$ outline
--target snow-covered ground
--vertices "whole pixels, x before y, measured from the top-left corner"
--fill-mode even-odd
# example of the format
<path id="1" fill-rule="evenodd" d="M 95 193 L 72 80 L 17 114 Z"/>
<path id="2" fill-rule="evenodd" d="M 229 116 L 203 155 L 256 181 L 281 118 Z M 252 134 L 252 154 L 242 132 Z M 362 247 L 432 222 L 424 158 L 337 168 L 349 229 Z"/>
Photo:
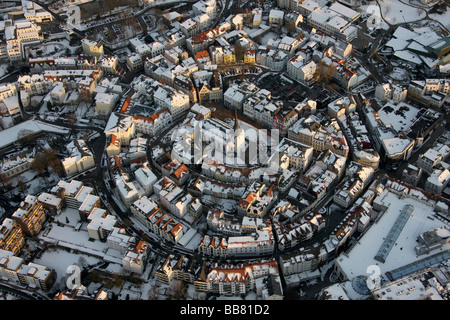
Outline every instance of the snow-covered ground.
<path id="1" fill-rule="evenodd" d="M 442 14 L 429 14 L 429 17 L 433 19 L 434 20 L 441 22 L 447 29 L 450 29 L 450 8 L 448 8 L 446 12 Z"/>
<path id="2" fill-rule="evenodd" d="M 379 0 L 378 2 L 380 5 L 382 14 L 385 20 L 391 24 L 398 24 L 408 22 L 414 22 L 426 17 L 426 11 L 420 8 L 417 8 L 401 2 L 397 0 Z"/>

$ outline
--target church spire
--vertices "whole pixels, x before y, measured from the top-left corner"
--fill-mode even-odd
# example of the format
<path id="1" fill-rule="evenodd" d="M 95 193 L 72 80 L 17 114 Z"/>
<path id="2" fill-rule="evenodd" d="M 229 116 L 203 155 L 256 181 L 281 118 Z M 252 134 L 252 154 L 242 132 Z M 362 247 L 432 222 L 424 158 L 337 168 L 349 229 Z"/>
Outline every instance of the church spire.
<path id="1" fill-rule="evenodd" d="M 239 129 L 240 129 L 239 122 L 237 114 L 237 110 L 235 110 L 235 122 L 234 129 L 235 131 Z"/>

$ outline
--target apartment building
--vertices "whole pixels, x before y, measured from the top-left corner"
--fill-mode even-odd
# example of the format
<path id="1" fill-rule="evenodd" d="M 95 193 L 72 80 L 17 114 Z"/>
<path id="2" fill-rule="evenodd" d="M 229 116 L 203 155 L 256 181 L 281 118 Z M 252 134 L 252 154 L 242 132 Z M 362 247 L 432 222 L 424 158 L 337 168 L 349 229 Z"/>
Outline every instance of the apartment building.
<path id="1" fill-rule="evenodd" d="M 247 215 L 253 217 L 264 217 L 276 200 L 276 196 L 275 185 L 271 184 L 267 185 L 258 181 L 254 181 L 248 188 L 238 203 L 238 207 L 237 210 L 238 214 L 243 216 Z"/>
<path id="2" fill-rule="evenodd" d="M 171 114 L 173 118 L 177 118 L 182 116 L 183 112 L 188 110 L 190 107 L 190 100 L 188 95 L 181 91 L 168 86 L 159 86 L 154 95 L 154 101 L 156 106 L 161 109 L 165 109 L 165 108 L 169 109 Z"/>
<path id="3" fill-rule="evenodd" d="M 450 147 L 446 145 L 442 145 L 440 146 L 428 149 L 424 154 L 420 154 L 416 162 L 416 166 L 424 170 L 430 175 L 434 169 L 438 164 L 447 159 L 450 154 Z"/>
<path id="4" fill-rule="evenodd" d="M 437 169 L 433 170 L 429 177 L 426 180 L 424 189 L 429 192 L 436 195 L 440 195 L 447 186 L 450 181 L 450 172 L 448 169 L 442 168 L 444 169 Z"/>
<path id="5" fill-rule="evenodd" d="M 107 119 L 116 105 L 120 97 L 119 94 L 115 93 L 108 93 L 100 92 L 96 94 L 95 99 L 95 105 L 94 110 L 98 117 L 100 118 Z"/>
<path id="6" fill-rule="evenodd" d="M 302 54 L 298 54 L 297 56 L 290 60 L 287 64 L 287 74 L 289 75 L 303 84 L 306 85 L 312 84 L 314 80 L 314 76 L 316 72 L 317 68 L 317 64 L 313 61 L 306 62 L 306 60 Z"/>
<path id="7" fill-rule="evenodd" d="M 124 269 L 130 272 L 135 274 L 142 275 L 145 269 L 148 255 L 149 251 L 150 252 L 148 243 L 144 241 L 139 241 L 135 248 L 133 250 L 129 250 L 122 259 L 122 265 Z"/>
<path id="8" fill-rule="evenodd" d="M 105 75 L 112 75 L 116 73 L 118 65 L 118 58 L 115 56 L 112 56 L 108 57 L 103 57 L 98 63 L 98 65 Z"/>
<path id="9" fill-rule="evenodd" d="M 25 264 L 24 259 L 14 256 L 13 252 L 6 250 L 0 249 L 0 274 L 2 278 L 17 284 L 28 287 L 33 290 L 40 289 L 47 291 L 51 288 L 56 280 L 56 276 L 55 271 L 44 266 L 33 263 Z"/>
<path id="10" fill-rule="evenodd" d="M 19 76 L 17 81 L 19 90 L 23 90 L 30 95 L 41 95 L 46 94 L 52 90 L 54 85 L 52 80 L 45 78 L 43 74 L 35 74 L 31 75 L 23 75 Z"/>
<path id="11" fill-rule="evenodd" d="M 78 210 L 81 205 L 84 201 L 88 195 L 93 193 L 93 189 L 90 187 L 84 186 L 83 182 L 73 179 L 68 182 L 64 180 L 60 180 L 51 190 L 50 193 L 55 195 L 63 200 L 63 205 Z"/>
<path id="12" fill-rule="evenodd" d="M 109 214 L 108 214 L 106 210 L 95 206 L 87 218 L 88 223 L 87 228 L 88 233 L 90 238 L 101 241 L 106 241 L 109 235 L 118 222 L 115 217 Z"/>
<path id="13" fill-rule="evenodd" d="M 0 50 L 2 59 L 11 61 L 11 62 L 20 60 L 25 58 L 24 46 L 39 43 L 44 38 L 40 27 L 34 21 L 26 20 L 27 19 L 14 22 L 11 20 L 6 20 L 4 30 L 5 37 L 4 38 L 5 41 L 0 44 Z"/>
<path id="14" fill-rule="evenodd" d="M 38 235 L 41 230 L 44 223 L 46 219 L 46 214 L 42 203 L 39 202 L 37 196 L 28 195 L 20 204 L 18 209 L 14 212 L 11 218 L 19 224 L 25 234 L 29 236 L 34 237 Z"/>
<path id="15" fill-rule="evenodd" d="M 52 215 L 58 215 L 61 211 L 63 207 L 63 200 L 60 198 L 50 193 L 44 192 L 38 196 L 38 201 L 42 204 L 44 209 L 47 214 Z"/>
<path id="16" fill-rule="evenodd" d="M 130 140 L 134 137 L 135 131 L 135 123 L 132 116 L 125 115 L 116 113 L 113 112 L 109 118 L 108 122 L 105 128 L 105 133 L 108 138 L 111 135 L 115 135 L 118 140 L 122 146 L 129 146 Z"/>
<path id="17" fill-rule="evenodd" d="M 284 23 L 284 11 L 275 9 L 271 9 L 269 13 L 269 25 L 274 28 L 282 27 Z"/>
<path id="18" fill-rule="evenodd" d="M 25 244 L 25 237 L 24 232 L 18 222 L 10 218 L 5 218 L 2 223 L 0 227 L 0 249 L 12 252 L 14 255 L 18 255 Z"/>
<path id="19" fill-rule="evenodd" d="M 136 115 L 134 117 L 135 128 L 136 132 L 146 134 L 150 136 L 155 136 L 164 129 L 168 127 L 172 122 L 172 116 L 168 108 L 165 108 L 155 113 L 149 117 L 147 117 Z"/>
<path id="20" fill-rule="evenodd" d="M 47 291 L 51 288 L 56 280 L 56 275 L 55 271 L 45 266 L 39 265 L 31 262 L 27 264 L 22 264 L 20 269 L 18 273 L 20 284 L 34 289 L 38 288 Z"/>
<path id="21" fill-rule="evenodd" d="M 94 167 L 95 165 L 95 160 L 92 152 L 87 145 L 85 141 L 81 139 L 78 139 L 71 142 L 67 145 L 67 149 L 70 155 L 63 160 L 62 164 L 64 168 L 66 176 L 70 177 L 71 176 L 85 171 Z"/>
<path id="22" fill-rule="evenodd" d="M 408 90 L 405 88 L 401 86 L 394 83 L 383 83 L 385 84 L 380 84 L 376 87 L 375 92 L 375 97 L 378 99 L 383 100 L 381 101 L 391 100 L 395 102 L 401 102 L 406 100 Z"/>
<path id="23" fill-rule="evenodd" d="M 136 53 L 132 53 L 126 57 L 126 62 L 129 69 L 133 72 L 137 72 L 143 69 L 144 67 L 144 62 L 140 54 Z"/>
<path id="24" fill-rule="evenodd" d="M 122 201 L 127 208 L 129 208 L 133 202 L 137 200 L 140 197 L 139 192 L 135 184 L 127 178 L 121 177 L 119 177 L 115 182 L 116 184 L 117 190 Z"/>
<path id="25" fill-rule="evenodd" d="M 285 52 L 283 50 L 266 48 L 267 49 L 263 49 L 257 52 L 256 61 L 257 63 L 267 67 L 273 71 L 282 71 L 285 69 L 289 59 L 289 55 Z"/>
<path id="26" fill-rule="evenodd" d="M 152 194 L 153 192 L 153 185 L 157 182 L 157 178 L 150 168 L 146 165 L 143 165 L 143 166 L 137 169 L 134 173 L 136 179 L 144 190 L 145 190 L 145 195 L 148 196 Z"/>
<path id="27" fill-rule="evenodd" d="M 204 235 L 198 247 L 200 253 L 207 256 L 213 256 L 223 258 L 229 257 L 250 256 L 264 256 L 272 254 L 274 249 L 274 240 L 271 226 L 256 231 L 254 234 L 246 236 L 239 236 L 223 237 Z"/>
<path id="28" fill-rule="evenodd" d="M 422 169 L 410 164 L 408 164 L 408 166 L 403 170 L 402 175 L 402 181 L 416 187 L 422 175 Z"/>
<path id="29" fill-rule="evenodd" d="M 130 208 L 131 212 L 142 224 L 148 228 L 150 228 L 149 221 L 148 219 L 151 214 L 157 209 L 158 209 L 158 204 L 154 201 L 150 199 L 146 196 L 143 196 L 131 204 Z"/>
<path id="30" fill-rule="evenodd" d="M 281 256 L 280 262 L 280 267 L 283 272 L 284 276 L 299 274 L 304 272 L 313 271 L 317 269 L 321 263 L 326 261 L 329 255 L 324 245 L 320 245 L 322 246 L 307 248 L 302 248 L 303 250 L 294 251 L 291 253 Z"/>
<path id="31" fill-rule="evenodd" d="M 103 56 L 104 52 L 104 50 L 103 46 L 101 42 L 92 40 L 85 38 L 81 40 L 83 52 L 88 55 L 93 56 L 98 58 L 99 57 Z"/>
<path id="32" fill-rule="evenodd" d="M 353 19 L 357 19 L 359 13 L 355 11 L 356 15 L 350 18 L 347 18 L 353 15 L 352 14 L 344 15 L 338 10 L 340 9 L 332 10 L 330 6 L 330 8 L 324 7 L 325 8 L 320 8 L 312 12 L 308 17 L 307 22 L 313 27 L 327 34 L 348 42 L 350 42 L 357 37 L 357 28 L 352 25 Z M 333 7 L 337 9 L 337 6 Z"/>
<path id="33" fill-rule="evenodd" d="M 287 156 L 289 160 L 288 166 L 289 170 L 297 171 L 303 173 L 308 167 L 312 162 L 313 158 L 313 147 L 305 145 L 293 140 L 287 138 L 283 138 L 283 139 L 280 143 L 278 148 L 279 152 Z"/>
<path id="34" fill-rule="evenodd" d="M 100 202 L 100 197 L 96 195 L 92 194 L 88 194 L 78 209 L 79 216 L 81 221 L 88 221 L 88 219 L 91 214 L 94 210 L 95 208 L 99 208 L 101 207 Z"/>
<path id="35" fill-rule="evenodd" d="M 120 228 L 113 225 L 107 235 L 106 241 L 109 248 L 119 251 L 122 255 L 126 255 L 130 250 L 134 250 L 136 247 L 136 238 L 128 234 L 125 228 Z M 111 219 L 113 218 L 107 217 Z"/>

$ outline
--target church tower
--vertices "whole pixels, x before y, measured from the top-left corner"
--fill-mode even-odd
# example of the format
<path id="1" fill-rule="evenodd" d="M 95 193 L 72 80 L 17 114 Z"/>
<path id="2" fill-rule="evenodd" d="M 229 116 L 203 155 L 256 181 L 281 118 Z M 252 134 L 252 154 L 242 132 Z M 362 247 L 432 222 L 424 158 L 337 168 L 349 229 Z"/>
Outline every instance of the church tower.
<path id="1" fill-rule="evenodd" d="M 237 110 L 235 110 L 235 116 L 234 133 L 236 141 L 235 144 L 235 152 L 236 150 L 235 160 L 237 165 L 245 165 L 245 156 L 246 152 L 245 139 L 245 130 L 243 129 L 239 126 L 239 122 L 237 114 Z"/>

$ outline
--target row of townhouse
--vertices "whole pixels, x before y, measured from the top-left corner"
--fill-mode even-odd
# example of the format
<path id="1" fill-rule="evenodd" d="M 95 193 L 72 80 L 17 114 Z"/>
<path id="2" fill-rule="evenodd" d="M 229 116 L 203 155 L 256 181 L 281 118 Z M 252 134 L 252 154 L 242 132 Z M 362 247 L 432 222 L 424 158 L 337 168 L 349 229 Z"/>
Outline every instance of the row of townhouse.
<path id="1" fill-rule="evenodd" d="M 206 30 L 211 27 L 213 23 L 218 10 L 217 3 L 215 0 L 211 0 L 207 1 L 199 1 L 193 4 L 192 8 L 193 10 L 193 16 L 180 23 L 180 29 L 184 34 L 188 38 Z"/>
<path id="2" fill-rule="evenodd" d="M 32 73 L 40 73 L 45 70 L 58 69 L 68 70 L 73 69 L 96 69 L 99 67 L 106 74 L 114 74 L 117 72 L 118 62 L 118 58 L 115 56 L 103 56 L 102 58 L 98 58 L 85 55 L 84 54 L 73 57 L 37 57 L 29 58 L 28 61 L 29 66 Z"/>
<path id="3" fill-rule="evenodd" d="M 45 78 L 42 74 L 34 74 L 32 75 L 23 75 L 19 76 L 17 81 L 18 85 L 18 89 L 26 91 L 30 95 L 41 95 L 46 94 L 52 90 L 53 86 L 53 80 Z"/>
<path id="4" fill-rule="evenodd" d="M 188 191 L 195 196 L 200 197 L 203 195 L 211 195 L 215 197 L 222 198 L 239 200 L 243 195 L 246 189 L 246 185 L 242 183 L 225 183 L 199 176 L 197 179 L 193 180 L 191 185 L 188 185 Z"/>
<path id="5" fill-rule="evenodd" d="M 281 251 L 285 251 L 289 250 L 293 248 L 299 244 L 310 239 L 317 233 L 325 227 L 325 218 L 319 213 L 315 213 L 311 212 L 293 221 L 286 223 L 274 222 L 274 229 L 277 236 L 278 242 L 278 246 Z"/>
<path id="6" fill-rule="evenodd" d="M 270 91 L 262 89 L 243 100 L 242 107 L 243 114 L 250 118 L 268 128 L 278 130 L 279 136 L 286 136 L 290 127 L 298 120 L 299 114 L 294 108 L 285 107 L 282 101 L 276 101 L 272 100 Z"/>
<path id="7" fill-rule="evenodd" d="M 281 51 L 287 54 L 288 59 L 292 58 L 300 48 L 304 48 L 305 44 L 307 43 L 307 39 L 302 32 L 295 37 L 287 36 L 270 38 L 267 42 L 266 48 L 260 47 L 264 49 L 275 50 Z"/>
<path id="8" fill-rule="evenodd" d="M 222 264 L 215 262 L 207 262 L 194 257 L 184 256 L 177 256 L 173 254 L 169 254 L 163 262 L 156 270 L 156 278 L 158 282 L 169 285 L 174 280 L 179 280 L 194 284 L 195 291 L 230 296 L 235 296 L 246 294 L 251 291 L 255 292 L 264 299 L 283 299 L 283 293 L 279 279 L 279 271 L 277 262 L 274 258 L 254 260 L 249 260 L 243 263 L 233 264 Z M 268 284 L 266 280 L 274 280 Z"/>
<path id="9" fill-rule="evenodd" d="M 307 146 L 311 146 L 315 151 L 320 152 L 328 150 L 341 156 L 347 157 L 349 153 L 349 146 L 338 122 L 334 119 L 330 119 L 320 114 L 314 115 L 312 114 L 306 117 L 303 117 L 293 124 L 288 131 L 288 138 Z"/>
<path id="10" fill-rule="evenodd" d="M 375 90 L 375 97 L 378 99 L 383 100 L 381 101 L 391 100 L 395 102 L 401 102 L 406 100 L 407 95 L 408 91 L 407 88 L 392 82 L 387 82 L 389 83 L 378 84 Z"/>
<path id="11" fill-rule="evenodd" d="M 317 201 L 323 198 L 329 191 L 334 189 L 335 187 L 343 177 L 345 173 L 345 168 L 346 158 L 333 153 L 328 150 L 321 153 L 314 164 L 299 178 L 297 185 L 302 194 L 307 194 L 313 197 Z M 290 192 L 289 197 L 292 197 Z M 297 199 L 298 196 L 293 199 Z"/>
<path id="12" fill-rule="evenodd" d="M 186 37 L 182 31 L 177 27 L 173 26 L 175 27 L 171 28 L 161 31 L 155 31 L 148 33 L 152 41 L 148 45 L 150 48 L 152 57 L 164 53 L 164 50 L 169 50 L 175 47 L 185 47 L 186 43 Z"/>
<path id="13" fill-rule="evenodd" d="M 147 227 L 149 231 L 168 241 L 176 243 L 182 238 L 186 230 L 180 222 L 173 218 L 161 209 L 161 207 L 154 201 L 145 196 L 133 202 L 130 208 L 132 213 L 143 225 Z"/>
<path id="14" fill-rule="evenodd" d="M 32 168 L 32 164 L 34 160 L 33 154 L 26 154 L 25 152 L 21 152 L 21 153 L 14 155 L 4 159 L 0 163 L 0 176 L 3 181 L 7 181 L 7 180 L 16 176 Z"/>
<path id="15" fill-rule="evenodd" d="M 206 221 L 208 226 L 210 230 L 229 236 L 241 236 L 245 234 L 250 234 L 254 232 L 259 229 L 263 229 L 267 227 L 267 223 L 260 218 L 251 217 L 247 216 L 241 217 L 236 217 L 230 214 L 225 213 L 223 210 L 209 209 L 209 210 L 206 216 Z"/>
<path id="16" fill-rule="evenodd" d="M 247 294 L 250 291 L 258 292 L 258 295 L 262 295 L 262 283 L 258 280 L 268 278 L 275 277 L 275 281 L 271 283 L 277 286 L 276 295 L 273 291 L 270 295 L 273 299 L 282 299 L 283 295 L 279 280 L 279 272 L 278 265 L 274 258 L 253 262 L 251 261 L 244 264 L 234 265 L 223 265 L 216 263 L 210 267 L 204 283 L 197 282 L 197 291 L 204 291 L 227 296 L 234 296 Z M 263 299 L 268 298 L 264 294 Z"/>
<path id="17" fill-rule="evenodd" d="M 337 187 L 336 192 L 333 197 L 333 202 L 345 208 L 349 208 L 360 197 L 363 192 L 365 187 L 369 185 L 374 174 L 374 170 L 372 167 L 368 167 L 352 161 L 347 168 L 346 177 Z"/>
<path id="18" fill-rule="evenodd" d="M 275 244 L 271 225 L 268 225 L 266 228 L 258 229 L 250 235 L 225 237 L 204 235 L 198 247 L 198 252 L 206 256 L 211 256 L 220 258 L 235 257 L 254 257 L 271 255 L 273 253 Z"/>
<path id="19" fill-rule="evenodd" d="M 298 280 L 293 280 L 296 278 L 293 276 L 300 274 L 305 275 L 309 272 L 312 272 L 318 269 L 321 264 L 326 262 L 329 256 L 329 254 L 324 243 L 316 247 L 311 247 L 303 248 L 283 254 L 280 258 L 280 267 L 285 277 L 287 282 L 287 286 L 296 286 L 300 284 Z M 310 280 L 307 278 L 299 278 L 304 280 L 302 281 Z M 292 279 L 292 281 L 288 280 Z"/>
<path id="20" fill-rule="evenodd" d="M 154 100 L 155 106 L 159 109 L 163 109 L 167 108 L 170 110 L 171 114 L 174 119 L 178 118 L 182 116 L 184 111 L 187 111 L 190 107 L 190 101 L 189 96 L 181 91 L 168 86 L 161 86 L 154 92 Z"/>
<path id="21" fill-rule="evenodd" d="M 200 51 L 206 50 L 210 51 L 211 58 L 214 63 L 215 59 L 214 58 L 215 54 L 213 54 L 215 48 L 211 46 L 215 41 L 219 37 L 225 34 L 229 30 L 231 29 L 231 25 L 229 22 L 225 22 L 215 28 L 198 33 L 193 33 L 193 35 L 186 38 L 186 46 L 189 51 L 194 54 Z"/>
<path id="22" fill-rule="evenodd" d="M 410 97 L 423 104 L 434 108 L 439 109 L 443 106 L 447 99 L 449 93 L 450 87 L 450 81 L 446 79 L 426 79 L 424 80 L 414 80 L 409 84 L 407 92 L 408 97 Z"/>
<path id="23" fill-rule="evenodd" d="M 284 50 L 266 48 L 257 51 L 256 56 L 256 63 L 264 66 L 274 71 L 282 71 L 285 69 L 289 59 L 289 56 Z"/>
<path id="24" fill-rule="evenodd" d="M 263 91 L 251 82 L 245 80 L 240 83 L 230 83 L 228 89 L 224 92 L 223 96 L 224 104 L 227 107 L 234 109 L 242 110 L 243 104 L 247 98 L 254 94 L 258 93 L 265 94 L 267 98 L 270 98 L 270 92 L 266 90 Z"/>
<path id="25" fill-rule="evenodd" d="M 372 141 L 369 137 L 369 131 L 365 124 L 357 112 L 350 112 L 347 114 L 343 114 L 337 117 L 338 121 L 342 129 L 349 146 L 352 150 L 353 160 L 361 164 L 375 168 L 378 168 L 381 158 L 378 152 L 378 148 L 372 144 Z"/>
<path id="26" fill-rule="evenodd" d="M 186 181 L 190 178 L 190 173 L 185 164 L 184 163 L 180 163 L 177 159 L 171 159 L 161 165 L 161 171 L 162 175 L 168 177 L 179 186 L 183 186 Z"/>
<path id="27" fill-rule="evenodd" d="M 363 233 L 369 226 L 371 219 L 372 212 L 373 208 L 368 202 L 365 201 L 360 204 L 356 204 L 350 209 L 345 217 L 331 233 L 329 239 L 333 245 L 333 251 L 338 252 L 339 248 L 343 246 L 351 236 L 355 234 L 355 232 Z"/>
<path id="28" fill-rule="evenodd" d="M 188 56 L 186 52 L 185 52 L 180 49 L 176 56 L 175 53 L 170 56 L 166 54 L 162 55 L 158 55 L 152 58 L 145 60 L 142 65 L 144 68 L 145 74 L 149 76 L 153 79 L 165 83 L 166 85 L 173 86 L 175 78 L 178 76 L 184 76 L 188 77 L 194 72 L 200 70 L 194 58 Z"/>

